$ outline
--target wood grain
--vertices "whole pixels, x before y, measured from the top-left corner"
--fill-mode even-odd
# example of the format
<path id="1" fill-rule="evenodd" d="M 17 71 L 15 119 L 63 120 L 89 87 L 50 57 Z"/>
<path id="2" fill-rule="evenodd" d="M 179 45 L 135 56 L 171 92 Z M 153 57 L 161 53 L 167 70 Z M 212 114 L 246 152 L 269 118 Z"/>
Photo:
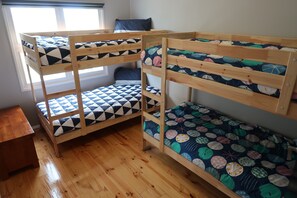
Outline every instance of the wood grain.
<path id="1" fill-rule="evenodd" d="M 277 112 L 283 115 L 286 115 L 290 106 L 291 99 L 294 92 L 294 87 L 297 82 L 297 54 L 296 52 L 290 54 L 290 58 L 288 62 L 288 65 L 285 78 L 283 82 L 283 84 L 280 95 L 277 107 Z"/>
<path id="2" fill-rule="evenodd" d="M 25 167 L 30 166 L 38 167 L 39 165 L 33 141 L 34 132 L 22 111 L 20 107 L 16 106 L 11 108 L 5 109 L 0 111 L 0 179 L 7 179 L 10 173 Z"/>
<path id="3" fill-rule="evenodd" d="M 80 77 L 78 70 L 101 66 L 107 66 L 131 62 L 135 62 L 140 60 L 140 53 L 130 55 L 89 60 L 84 60 L 78 61 L 76 57 L 83 55 L 90 55 L 100 53 L 128 50 L 135 50 L 141 48 L 141 43 L 112 46 L 104 46 L 87 49 L 76 49 L 74 45 L 78 42 L 85 42 L 100 41 L 118 39 L 141 38 L 141 35 L 165 33 L 169 31 L 158 30 L 143 32 L 117 33 L 113 33 L 109 30 L 92 30 L 88 31 L 69 31 L 37 33 L 22 33 L 21 36 L 22 40 L 32 44 L 34 49 L 32 49 L 22 46 L 26 61 L 27 66 L 32 68 L 40 74 L 42 90 L 48 115 L 48 121 L 38 113 L 41 124 L 49 135 L 58 158 L 60 155 L 58 144 L 77 137 L 82 136 L 100 129 L 104 126 L 108 126 L 137 116 L 141 113 L 117 119 L 111 120 L 107 122 L 86 127 L 83 108 L 81 92 Z M 69 40 L 71 63 L 56 64 L 51 66 L 45 67 L 41 66 L 41 59 L 39 55 L 38 48 L 34 35 L 55 36 L 67 36 Z M 67 90 L 62 92 L 48 93 L 44 77 L 45 75 L 58 73 L 67 71 L 73 71 L 75 90 Z M 77 95 L 78 109 L 66 113 L 53 116 L 51 115 L 49 107 L 49 99 L 51 99 L 74 93 Z M 73 133 L 58 137 L 55 137 L 53 131 L 53 121 L 65 117 L 74 115 L 79 113 L 81 128 Z M 35 92 L 30 73 L 30 69 L 28 67 L 28 71 L 31 84 L 32 95 L 36 104 L 36 99 Z"/>
<path id="4" fill-rule="evenodd" d="M 221 56 L 227 56 L 235 58 L 252 60 L 269 63 L 278 64 L 286 66 L 290 56 L 290 52 L 278 50 L 271 50 L 255 48 L 239 46 L 229 45 L 231 46 L 214 44 L 209 42 L 197 42 L 189 41 L 178 39 L 173 39 L 169 38 L 168 41 L 168 46 L 175 49 L 182 50 L 187 50 L 195 52 L 210 54 L 213 54 Z"/>
<path id="5" fill-rule="evenodd" d="M 205 180 L 229 197 L 239 197 L 233 192 L 220 182 L 210 175 L 204 170 L 198 167 L 183 157 L 164 145 L 164 118 L 165 114 L 164 109 L 166 105 L 165 101 L 166 91 L 166 80 L 168 80 L 183 84 L 189 87 L 197 89 L 238 102 L 274 113 L 279 113 L 291 118 L 297 119 L 296 111 L 297 107 L 296 103 L 290 103 L 292 93 L 296 88 L 296 74 L 297 70 L 296 63 L 296 53 L 261 49 L 253 49 L 245 47 L 233 46 L 223 46 L 215 44 L 178 39 L 173 39 L 165 36 L 162 40 L 162 67 L 154 70 L 143 64 L 142 72 L 147 73 L 161 77 L 161 94 L 162 99 L 160 117 L 160 141 L 158 141 L 144 132 L 143 133 L 143 141 L 157 148 L 162 152 L 168 155 Z M 277 64 L 282 64 L 288 67 L 285 77 L 281 77 L 270 74 L 264 74 L 253 71 L 249 71 L 242 68 L 231 68 L 217 64 L 194 60 L 184 57 L 171 56 L 167 54 L 167 48 L 171 49 L 184 50 L 234 57 L 242 59 L 247 59 Z M 205 79 L 199 78 L 185 74 L 172 71 L 166 69 L 168 64 L 180 66 L 208 73 L 225 76 L 241 80 L 270 86 L 281 89 L 281 94 L 279 99 L 246 90 L 241 89 Z M 246 39 L 255 41 L 262 37 L 252 37 L 228 35 L 203 34 L 202 38 L 229 40 L 242 40 Z M 161 38 L 154 36 L 144 36 L 142 42 L 142 50 L 154 43 L 161 44 Z M 271 37 L 261 38 L 273 42 L 285 43 L 288 41 Z M 196 33 L 196 37 L 201 37 L 201 34 Z M 290 42 L 295 43 L 297 39 L 293 40 Z M 191 94 L 187 97 L 190 101 Z"/>
<path id="6" fill-rule="evenodd" d="M 1 110 L 0 111 L 0 143 L 6 142 L 15 139 L 34 134 L 34 132 L 31 127 L 24 114 L 19 106 L 14 107 Z"/>
<path id="7" fill-rule="evenodd" d="M 276 75 L 260 71 L 258 71 L 246 68 L 230 67 L 230 65 L 225 65 L 209 62 L 192 59 L 188 58 L 175 56 L 171 55 L 168 55 L 168 64 L 189 68 L 195 71 L 202 71 L 206 73 L 215 74 L 221 76 L 232 78 L 250 83 L 258 84 L 268 86 L 274 88 L 281 89 L 284 79 L 284 77 L 280 75 Z"/>
<path id="8" fill-rule="evenodd" d="M 43 131 L 36 131 L 35 143 L 40 161 L 40 169 L 28 169 L 21 173 L 15 175 L 5 181 L 0 183 L 0 192 L 2 198 L 13 197 L 123 197 L 201 197 L 212 197 L 222 198 L 226 196 L 202 180 L 197 176 L 166 155 L 165 155 L 154 149 L 144 152 L 141 149 L 141 128 L 138 118 L 133 120 L 104 129 L 104 133 L 97 133 L 74 140 L 68 142 L 62 145 L 63 157 L 57 159 Z"/>
<path id="9" fill-rule="evenodd" d="M 225 40 L 240 41 L 256 43 L 268 44 L 284 46 L 288 47 L 297 48 L 297 38 L 285 38 L 281 37 L 261 36 L 242 35 L 226 34 L 212 33 L 202 32 L 196 32 L 196 38 L 202 38 L 214 40 Z"/>

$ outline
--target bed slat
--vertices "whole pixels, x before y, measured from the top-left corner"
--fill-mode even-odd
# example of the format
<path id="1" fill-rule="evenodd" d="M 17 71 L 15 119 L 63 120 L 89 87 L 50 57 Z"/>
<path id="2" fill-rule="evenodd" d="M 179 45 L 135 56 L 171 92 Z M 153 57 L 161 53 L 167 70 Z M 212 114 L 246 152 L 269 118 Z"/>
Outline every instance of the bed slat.
<path id="1" fill-rule="evenodd" d="M 168 43 L 171 49 L 172 48 L 183 50 L 187 50 L 195 52 L 200 52 L 209 54 L 213 54 L 223 56 L 227 56 L 236 58 L 252 60 L 271 63 L 278 64 L 286 66 L 289 58 L 290 53 L 285 51 L 275 50 L 270 50 L 251 48 L 239 46 L 228 46 L 220 45 L 209 43 L 198 42 L 188 41 L 184 41 L 176 39 L 168 39 Z"/>
<path id="2" fill-rule="evenodd" d="M 47 36 L 51 37 L 58 36 L 80 35 L 91 34 L 98 34 L 111 33 L 114 31 L 110 29 L 99 29 L 97 30 L 84 30 L 68 31 L 64 31 L 46 32 L 41 32 L 25 33 L 26 35 L 31 36 Z"/>
<path id="3" fill-rule="evenodd" d="M 288 47 L 297 48 L 297 39 L 295 38 L 283 38 L 279 37 L 261 36 L 256 36 L 242 35 L 222 34 L 202 32 L 196 32 L 196 38 L 203 38 L 211 40 L 220 40 L 237 41 L 241 41 L 254 43 L 269 44 L 278 45 Z"/>
<path id="4" fill-rule="evenodd" d="M 25 56 L 25 61 L 27 65 L 28 65 L 38 73 L 40 73 L 40 69 L 37 63 L 31 60 L 29 57 Z"/>
<path id="5" fill-rule="evenodd" d="M 261 109 L 267 111 L 275 113 L 278 99 L 273 97 L 260 94 L 246 90 L 226 85 L 216 82 L 199 78 L 176 72 L 168 70 L 167 73 L 168 79 L 175 82 L 184 84 L 199 90 L 226 98 L 243 104 Z"/>
<path id="6" fill-rule="evenodd" d="M 153 94 L 145 90 L 142 90 L 142 95 L 143 95 L 152 99 L 159 102 L 159 103 L 162 102 L 161 98 L 162 97 L 155 94 Z"/>
<path id="7" fill-rule="evenodd" d="M 141 43 L 137 43 L 135 44 L 127 44 L 123 45 L 107 46 L 87 48 L 80 49 L 76 49 L 76 53 L 78 56 L 89 55 L 104 53 L 111 52 L 116 52 L 130 50 L 136 50 L 141 48 Z"/>
<path id="8" fill-rule="evenodd" d="M 82 61 L 78 61 L 78 65 L 79 69 L 86 69 L 94 67 L 103 66 L 107 66 L 114 65 L 120 63 L 125 63 L 130 62 L 137 61 L 140 59 L 140 55 L 138 54 L 134 54 L 132 55 L 128 55 L 115 57 L 109 58 L 103 59 L 105 58 L 100 59 L 88 60 Z"/>
<path id="9" fill-rule="evenodd" d="M 156 67 L 148 65 L 142 64 L 142 68 L 144 73 L 151 74 L 155 76 L 161 77 L 161 68 Z"/>
<path id="10" fill-rule="evenodd" d="M 159 125 L 160 125 L 160 119 L 159 119 L 148 113 L 144 111 L 142 112 L 144 117 L 147 119 L 152 121 Z"/>
<path id="11" fill-rule="evenodd" d="M 183 32 L 179 33 L 174 33 L 158 34 L 147 36 L 143 36 L 142 39 L 142 49 L 145 49 L 152 46 L 161 45 L 162 41 L 162 38 L 166 37 L 167 38 L 185 39 L 191 39 L 195 37 L 195 32 Z"/>
<path id="12" fill-rule="evenodd" d="M 27 56 L 31 57 L 32 58 L 36 59 L 36 52 L 33 50 L 25 46 L 23 46 L 23 50 L 26 52 Z"/>
<path id="13" fill-rule="evenodd" d="M 32 37 L 28 34 L 20 34 L 21 41 L 22 40 L 27 42 L 31 44 L 37 43 L 36 42 L 36 41 L 35 37 Z"/>
<path id="14" fill-rule="evenodd" d="M 69 40 L 72 39 L 74 43 L 86 42 L 90 42 L 103 41 L 112 40 L 125 39 L 140 38 L 142 34 L 140 33 L 134 33 L 130 32 L 132 33 L 110 33 L 106 34 L 90 35 L 73 36 L 69 36 Z"/>
<path id="15" fill-rule="evenodd" d="M 43 66 L 42 65 L 41 70 L 44 75 L 56 74 L 59 73 L 72 71 L 72 68 L 71 63 L 61 63 L 63 64 L 58 64 L 47 66 Z"/>
<path id="16" fill-rule="evenodd" d="M 137 38 L 141 38 L 142 35 L 153 34 L 167 33 L 169 31 L 163 30 L 154 30 L 156 31 L 151 31 L 135 32 L 117 33 L 109 33 L 93 35 L 87 35 L 69 36 L 69 40 L 72 39 L 74 43 L 83 42 L 91 42 L 109 40 L 128 39 Z"/>
<path id="17" fill-rule="evenodd" d="M 63 91 L 50 94 L 49 93 L 46 97 L 48 98 L 46 99 L 52 99 L 61 97 L 72 94 L 76 94 L 76 90 L 74 89 L 71 90 Z"/>
<path id="18" fill-rule="evenodd" d="M 80 111 L 79 110 L 76 110 L 72 111 L 65 113 L 53 116 L 51 118 L 52 122 L 54 120 L 58 120 L 65 117 L 72 116 L 78 114 L 79 114 Z"/>
<path id="19" fill-rule="evenodd" d="M 171 64 L 180 66 L 188 68 L 199 71 L 201 71 L 227 77 L 236 79 L 249 82 L 249 83 L 253 83 L 267 86 L 279 89 L 282 88 L 282 84 L 284 79 L 284 77 L 280 75 L 275 75 L 267 73 L 257 71 L 253 70 L 249 70 L 244 68 L 239 68 L 231 66 L 227 66 L 220 64 L 219 64 L 187 58 L 170 55 L 168 55 L 168 63 Z"/>

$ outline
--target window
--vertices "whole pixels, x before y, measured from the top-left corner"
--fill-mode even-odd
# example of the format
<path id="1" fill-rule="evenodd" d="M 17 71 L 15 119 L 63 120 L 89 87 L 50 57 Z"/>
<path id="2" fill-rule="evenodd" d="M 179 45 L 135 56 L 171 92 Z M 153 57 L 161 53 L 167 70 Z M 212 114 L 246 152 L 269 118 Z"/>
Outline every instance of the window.
<path id="1" fill-rule="evenodd" d="M 3 9 L 5 17 L 5 20 L 9 35 L 13 54 L 21 86 L 23 91 L 31 89 L 29 88 L 30 81 L 26 65 L 24 59 L 20 40 L 19 33 L 24 32 L 44 32 L 51 31 L 74 30 L 90 30 L 103 28 L 103 10 L 97 6 L 98 7 L 69 7 L 68 5 L 64 7 L 60 5 L 58 6 L 53 5 L 47 6 L 26 5 L 24 6 L 18 4 L 18 6 L 10 5 L 6 5 L 3 3 Z M 73 82 L 73 75 L 71 71 L 66 73 L 62 73 L 45 76 L 45 80 L 47 81 L 47 85 L 56 85 L 65 82 Z M 81 79 L 88 79 L 100 75 L 106 75 L 107 70 L 103 67 L 98 67 L 96 68 L 88 69 L 80 71 Z M 40 82 L 40 77 L 32 68 L 30 71 L 33 83 Z"/>

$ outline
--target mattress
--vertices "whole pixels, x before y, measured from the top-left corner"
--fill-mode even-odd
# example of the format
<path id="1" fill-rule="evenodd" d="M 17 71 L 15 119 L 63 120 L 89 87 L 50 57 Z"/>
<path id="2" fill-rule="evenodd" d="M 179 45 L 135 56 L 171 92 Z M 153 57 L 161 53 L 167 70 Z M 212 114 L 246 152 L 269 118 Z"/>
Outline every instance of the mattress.
<path id="1" fill-rule="evenodd" d="M 195 52 L 183 50 L 168 49 L 168 55 L 181 56 L 202 61 L 211 62 L 219 64 L 229 65 L 234 67 L 243 68 L 254 70 L 261 72 L 271 73 L 277 75 L 285 75 L 286 71 L 286 67 L 282 65 L 279 65 L 248 60 L 239 59 L 235 58 Z M 168 65 L 167 68 L 173 71 L 182 73 L 201 78 L 218 82 L 224 84 L 240 88 L 259 93 L 276 97 L 279 97 L 280 91 L 277 89 L 248 82 L 230 78 L 223 76 L 212 74 L 207 73 L 200 71 L 195 71 L 188 68 L 180 67 L 176 65 Z M 258 48 L 279 50 L 288 51 L 297 51 L 297 49 L 290 48 L 274 45 L 252 43 L 236 41 L 209 40 L 199 38 L 195 39 L 191 39 L 194 41 L 215 43 L 221 45 L 231 45 Z M 159 46 L 155 46 L 145 49 L 141 54 L 141 58 L 143 62 L 147 65 L 161 67 L 162 63 L 162 49 L 160 44 Z M 296 93 L 292 98 L 297 99 Z"/>
<path id="2" fill-rule="evenodd" d="M 294 145 L 294 142 L 282 136 L 262 127 L 248 124 L 201 105 L 187 102 L 166 111 L 165 115 L 165 131 L 164 144 L 179 154 L 199 167 L 206 171 L 230 189 L 242 197 L 283 197 L 286 193 L 286 187 L 288 186 L 290 177 L 293 173 L 292 168 L 295 164 L 296 155 L 292 156 L 294 160 L 290 161 L 286 161 L 288 143 Z M 152 121 L 144 121 L 144 131 L 151 136 L 158 140 L 160 139 L 160 127 Z M 159 113 L 155 113 L 154 116 L 159 118 Z"/>
<path id="3" fill-rule="evenodd" d="M 68 41 L 68 37 L 53 37 L 37 36 L 36 38 L 39 54 L 41 61 L 41 65 L 44 66 L 55 65 L 53 64 L 69 63 L 71 62 L 69 42 Z M 76 43 L 76 49 L 91 48 L 105 46 L 112 46 L 119 45 L 132 44 L 139 43 L 142 39 L 137 38 L 133 39 L 111 40 L 94 42 Z M 112 57 L 129 55 L 133 54 L 137 54 L 141 50 L 139 49 L 135 50 L 127 50 L 115 52 L 95 54 L 96 55 L 91 55 L 79 56 L 77 60 L 90 60 L 95 59 Z M 28 48 L 33 49 L 34 47 L 32 44 L 24 41 L 21 43 Z"/>
<path id="4" fill-rule="evenodd" d="M 141 85 L 122 85 L 118 86 L 114 85 L 109 85 L 111 86 L 101 87 L 90 91 L 86 91 L 82 93 L 82 97 L 84 109 L 84 115 L 87 126 L 100 122 L 107 120 L 113 119 L 139 112 L 141 109 Z M 75 110 L 78 108 L 77 99 L 76 95 L 67 95 L 67 96 L 49 100 L 50 111 L 52 116 L 57 115 Z M 53 121 L 54 131 L 54 135 L 57 136 L 81 128 L 79 115 L 73 115 L 75 116 L 68 117 Z M 41 102 L 37 104 L 37 109 L 41 112 L 44 117 L 48 119 L 48 116 L 46 108 L 45 102 Z M 149 86 L 145 89 L 151 93 L 159 95 L 159 89 Z M 147 98 L 147 107 L 150 108 L 159 104 L 151 99 Z"/>

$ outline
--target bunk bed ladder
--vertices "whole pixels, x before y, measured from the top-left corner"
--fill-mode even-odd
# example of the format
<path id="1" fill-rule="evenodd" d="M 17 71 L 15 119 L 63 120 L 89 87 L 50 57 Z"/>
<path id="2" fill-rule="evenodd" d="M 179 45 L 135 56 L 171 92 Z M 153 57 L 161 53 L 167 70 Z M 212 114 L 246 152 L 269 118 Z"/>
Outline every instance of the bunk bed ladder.
<path id="1" fill-rule="evenodd" d="M 35 105 L 37 104 L 37 101 L 34 86 L 34 82 L 33 84 L 30 68 L 30 66 L 38 73 L 40 74 L 40 77 L 43 95 L 45 99 L 45 104 L 47 112 L 48 120 L 48 126 L 44 126 L 48 128 L 50 128 L 53 132 L 53 121 L 55 117 L 51 115 L 49 104 L 48 100 L 49 100 L 47 96 L 51 94 L 47 94 L 46 85 L 44 79 L 44 75 L 41 69 L 41 61 L 39 57 L 39 54 L 37 45 L 36 38 L 32 38 L 22 33 L 21 38 L 21 39 L 26 41 L 32 44 L 33 45 L 33 49 L 31 49 L 22 45 L 26 65 L 31 87 L 33 100 Z M 53 136 L 53 134 L 50 134 L 50 137 L 53 142 L 54 146 L 54 150 L 57 157 L 61 156 L 58 148 L 58 145 Z M 35 56 L 35 60 L 31 59 L 34 58 Z M 29 58 L 30 56 L 33 58 Z"/>
<path id="2" fill-rule="evenodd" d="M 142 68 L 141 76 L 142 82 L 142 102 L 141 100 L 142 108 L 142 126 L 144 123 L 145 119 L 150 120 L 159 125 L 160 129 L 160 141 L 159 148 L 162 152 L 164 149 L 164 137 L 165 117 L 165 110 L 166 90 L 166 66 L 162 65 L 161 75 L 161 95 L 156 95 L 146 91 L 147 81 L 147 73 L 151 73 L 145 69 L 145 65 L 143 63 Z M 161 117 L 157 118 L 148 112 L 147 105 L 147 98 L 150 98 L 158 102 L 160 106 L 160 116 Z M 146 141 L 143 137 L 143 150 L 147 149 L 147 146 Z M 166 61 L 166 55 L 162 57 L 162 61 Z M 167 46 L 167 43 L 165 39 L 164 41 L 163 41 Z M 167 54 L 166 49 L 165 51 Z"/>
<path id="3" fill-rule="evenodd" d="M 65 117 L 72 116 L 79 114 L 80 118 L 82 118 L 80 122 L 81 124 L 81 132 L 83 136 L 84 134 L 86 125 L 85 124 L 84 114 L 82 100 L 80 82 L 78 70 L 78 65 L 77 63 L 75 54 L 72 53 L 71 56 L 75 58 L 72 58 L 73 63 L 72 65 L 72 69 L 74 76 L 75 89 L 52 93 L 48 93 L 46 84 L 43 76 L 48 74 L 42 69 L 41 62 L 39 55 L 37 43 L 35 38 L 32 38 L 22 33 L 21 38 L 24 40 L 32 44 L 33 46 L 33 50 L 25 46 L 22 46 L 24 54 L 32 92 L 33 100 L 36 105 L 37 101 L 33 81 L 32 83 L 32 78 L 30 70 L 30 67 L 40 74 L 41 85 L 42 87 L 42 91 L 47 112 L 48 123 L 41 123 L 44 127 L 49 129 L 49 131 L 53 131 L 53 121 L 60 119 Z M 49 100 L 65 96 L 70 94 L 77 95 L 78 109 L 68 112 L 56 115 L 51 115 L 50 109 Z M 54 134 L 48 134 L 53 143 L 56 156 L 59 157 L 60 153 L 58 147 L 58 143 L 54 137 Z"/>
<path id="4" fill-rule="evenodd" d="M 146 119 L 147 119 L 151 120 L 157 124 L 159 125 L 160 124 L 159 119 L 148 113 L 147 102 L 147 98 L 152 98 L 160 103 L 161 101 L 161 97 L 148 92 L 146 89 L 147 83 L 147 76 L 143 68 L 142 66 L 141 77 L 141 89 L 142 93 L 141 102 L 141 106 L 142 114 L 141 118 L 142 128 L 145 120 Z M 146 141 L 143 137 L 143 150 L 149 149 Z"/>

